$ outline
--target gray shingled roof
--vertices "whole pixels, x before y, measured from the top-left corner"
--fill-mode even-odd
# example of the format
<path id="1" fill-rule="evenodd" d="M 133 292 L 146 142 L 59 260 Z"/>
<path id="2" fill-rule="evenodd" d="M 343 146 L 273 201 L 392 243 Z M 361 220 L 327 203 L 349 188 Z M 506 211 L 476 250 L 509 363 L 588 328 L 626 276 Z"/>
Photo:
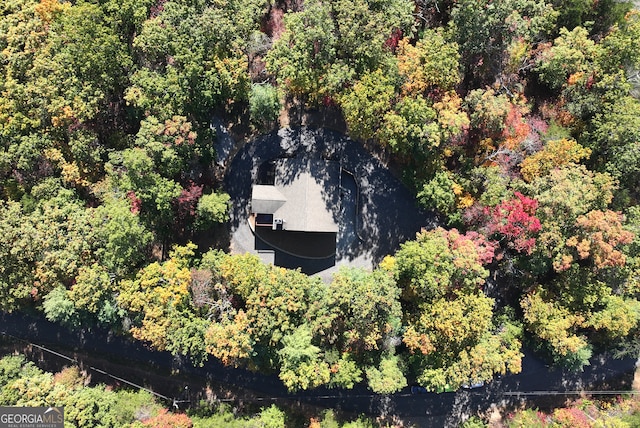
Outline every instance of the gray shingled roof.
<path id="1" fill-rule="evenodd" d="M 256 213 L 267 214 L 273 214 L 286 203 L 287 199 L 275 186 L 269 185 L 254 185 L 252 189 L 252 211 Z"/>
<path id="2" fill-rule="evenodd" d="M 274 219 L 284 219 L 284 230 L 311 232 L 338 232 L 338 225 L 332 209 L 339 203 L 339 192 L 340 167 L 337 162 L 318 159 L 309 159 L 296 158 L 292 159 L 278 159 L 275 163 L 275 182 L 274 186 L 257 185 L 253 186 L 252 195 L 252 213 L 273 214 Z"/>

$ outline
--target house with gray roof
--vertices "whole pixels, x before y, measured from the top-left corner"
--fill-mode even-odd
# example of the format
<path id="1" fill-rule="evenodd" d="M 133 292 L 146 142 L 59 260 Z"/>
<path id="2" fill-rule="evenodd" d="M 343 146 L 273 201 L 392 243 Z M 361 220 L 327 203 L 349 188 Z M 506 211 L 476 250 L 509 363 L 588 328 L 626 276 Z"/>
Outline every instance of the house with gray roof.
<path id="1" fill-rule="evenodd" d="M 270 247 L 297 257 L 310 258 L 327 258 L 335 255 L 336 237 L 339 229 L 338 222 L 340 182 L 341 170 L 338 162 L 315 158 L 281 158 L 269 163 L 265 175 L 267 182 L 253 185 L 251 199 L 251 222 L 257 237 Z"/>

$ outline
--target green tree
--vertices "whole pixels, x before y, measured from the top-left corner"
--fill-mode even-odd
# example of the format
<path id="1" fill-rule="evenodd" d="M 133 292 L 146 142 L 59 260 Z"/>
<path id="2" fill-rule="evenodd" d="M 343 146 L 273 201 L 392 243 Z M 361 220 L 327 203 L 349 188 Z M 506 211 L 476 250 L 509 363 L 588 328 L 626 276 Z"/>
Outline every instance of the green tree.
<path id="1" fill-rule="evenodd" d="M 277 77 L 279 84 L 285 86 L 287 90 L 295 94 L 310 94 L 318 97 L 323 93 L 328 91 L 322 87 L 331 66 L 337 60 L 337 39 L 335 33 L 335 26 L 330 13 L 330 5 L 323 2 L 312 1 L 305 4 L 304 10 L 300 12 L 287 14 L 284 19 L 285 30 L 269 52 L 266 58 L 267 69 Z"/>
<path id="2" fill-rule="evenodd" d="M 400 366 L 400 357 L 393 355 L 395 356 L 387 356 L 382 359 L 378 367 L 372 366 L 367 367 L 365 370 L 369 387 L 374 392 L 380 394 L 391 394 L 396 392 L 407 386 L 407 381 Z"/>
<path id="3" fill-rule="evenodd" d="M 203 195 L 199 200 L 197 206 L 196 226 L 200 228 L 205 229 L 219 223 L 223 223 L 229 219 L 229 206 L 230 196 L 225 193 L 213 193 Z"/>
<path id="4" fill-rule="evenodd" d="M 573 314 L 557 302 L 547 301 L 539 294 L 534 292 L 526 296 L 521 303 L 524 311 L 524 318 L 528 329 L 534 333 L 538 338 L 548 343 L 552 350 L 554 361 L 571 367 L 580 368 L 586 364 L 593 353 L 591 347 L 584 337 L 577 334 L 577 329 L 584 321 L 580 315 Z"/>
<path id="5" fill-rule="evenodd" d="M 453 36 L 460 47 L 461 59 L 467 78 L 472 78 L 481 84 L 492 83 L 495 77 L 500 74 L 505 63 L 507 47 L 521 39 L 527 42 L 536 42 L 542 40 L 553 30 L 557 14 L 549 2 L 530 0 L 501 0 L 497 2 L 485 1 L 464 0 L 455 4 L 451 12 L 451 24 Z"/>
<path id="6" fill-rule="evenodd" d="M 381 269 L 370 272 L 352 268 L 341 268 L 336 274 L 326 290 L 320 288 L 316 290 L 320 296 L 311 299 L 308 318 L 313 331 L 315 341 L 325 352 L 324 359 L 330 364 L 331 374 L 331 386 L 351 388 L 362 379 L 362 374 L 364 366 L 379 365 L 389 355 L 395 353 L 395 348 L 400 342 L 400 335 L 402 314 L 399 299 L 400 290 L 396 285 L 392 273 Z M 376 391 L 381 384 L 379 373 L 372 371 L 379 380 L 374 380 L 366 376 L 369 387 Z M 392 389 L 396 386 L 387 385 Z"/>
<path id="7" fill-rule="evenodd" d="M 553 89 L 559 89 L 566 85 L 570 76 L 579 73 L 593 72 L 595 67 L 594 60 L 600 47 L 595 42 L 589 39 L 587 30 L 581 27 L 577 27 L 570 31 L 565 28 L 560 30 L 560 35 L 554 42 L 553 46 L 541 54 L 539 58 L 536 70 L 539 74 L 540 80 L 548 85 Z"/>
<path id="8" fill-rule="evenodd" d="M 276 88 L 271 85 L 253 84 L 249 96 L 249 111 L 252 123 L 258 128 L 266 128 L 277 121 L 281 107 L 278 93 Z"/>
<path id="9" fill-rule="evenodd" d="M 286 418 L 286 414 L 281 410 L 274 404 L 270 406 L 262 409 L 258 417 L 260 425 L 266 428 L 283 428 L 287 425 L 285 424 Z"/>
<path id="10" fill-rule="evenodd" d="M 80 315 L 76 309 L 74 302 L 70 299 L 68 290 L 62 286 L 59 286 L 52 290 L 44 297 L 42 307 L 46 317 L 49 321 L 62 324 L 72 328 L 76 328 L 80 327 L 81 323 Z"/>
<path id="11" fill-rule="evenodd" d="M 129 201 L 114 199 L 110 199 L 95 209 L 90 217 L 90 221 L 96 233 L 96 256 L 102 266 L 109 272 L 114 274 L 118 277 L 122 277 L 131 272 L 143 262 L 152 238 L 151 233 L 141 224 L 139 216 L 132 212 Z"/>
<path id="12" fill-rule="evenodd" d="M 314 103 L 326 96 L 335 98 L 355 81 L 363 79 L 365 75 L 379 69 L 387 70 L 391 55 L 385 48 L 385 41 L 396 30 L 408 30 L 412 21 L 411 12 L 414 6 L 407 0 L 394 0 L 383 4 L 377 1 L 363 0 L 342 0 L 327 2 L 312 1 L 306 2 L 302 11 L 294 13 L 290 13 L 285 16 L 285 30 L 266 57 L 267 69 L 276 75 L 279 84 L 286 87 L 290 93 L 308 95 Z"/>
<path id="13" fill-rule="evenodd" d="M 440 145 L 442 140 L 441 130 L 437 120 L 437 113 L 421 95 L 414 98 L 410 97 L 402 98 L 394 107 L 384 115 L 382 124 L 377 132 L 377 137 L 383 144 L 387 145 L 394 151 L 407 158 L 415 157 L 418 163 L 430 155 L 435 156 L 434 149 Z M 371 123 L 375 123 L 372 116 Z"/>
<path id="14" fill-rule="evenodd" d="M 7 355 L 0 359 L 0 385 L 6 386 L 20 377 L 28 377 L 36 374 L 40 370 L 31 362 L 27 362 L 24 356 L 14 355 Z"/>
<path id="15" fill-rule="evenodd" d="M 3 91 L 3 99 L 6 103 L 5 117 L 9 126 L 6 131 L 27 135 L 33 130 L 50 127 L 55 128 L 57 140 L 64 148 L 64 136 L 67 132 L 66 127 L 74 122 L 82 124 L 101 116 L 100 120 L 113 118 L 107 106 L 123 88 L 128 70 L 132 64 L 127 48 L 111 26 L 108 18 L 99 5 L 83 2 L 72 5 L 55 1 L 41 3 L 34 1 L 12 2 L 3 15 L 1 27 L 9 25 L 13 27 L 10 31 L 2 31 L 3 39 L 0 43 L 8 57 L 7 68 L 2 67 L 7 91 Z"/>
<path id="16" fill-rule="evenodd" d="M 559 36 L 553 44 L 540 52 L 536 68 L 541 80 L 552 88 L 562 90 L 561 94 L 565 102 L 567 111 L 577 119 L 588 122 L 608 105 L 613 104 L 619 99 L 628 96 L 631 86 L 627 80 L 626 71 L 637 65 L 640 52 L 629 40 L 638 32 L 638 20 L 632 16 L 622 27 L 617 27 L 604 39 L 598 43 L 589 38 L 588 30 L 579 26 L 570 31 L 562 29 Z"/>
<path id="17" fill-rule="evenodd" d="M 39 298 L 60 285 L 67 287 L 71 285 L 80 268 L 93 263 L 95 244 L 95 233 L 90 224 L 90 210 L 85 209 L 75 192 L 61 187 L 58 180 L 53 179 L 44 181 L 32 189 L 31 195 L 34 199 L 35 205 L 32 212 L 24 217 L 24 224 L 20 228 L 30 224 L 35 229 L 30 237 L 37 246 L 37 255 L 32 261 L 31 267 L 34 279 L 31 293 L 33 297 Z"/>
<path id="18" fill-rule="evenodd" d="M 621 67 L 628 71 L 630 69 L 637 68 L 640 64 L 640 49 L 635 42 L 640 36 L 640 13 L 636 10 L 629 12 L 613 26 L 602 41 L 605 54 L 598 58 L 599 62 L 606 71 L 615 73 Z"/>
<path id="19" fill-rule="evenodd" d="M 326 346 L 335 346 L 342 352 L 348 352 L 357 355 L 372 351 L 389 349 L 389 342 L 399 334 L 401 322 L 401 309 L 399 299 L 400 290 L 396 285 L 391 273 L 379 269 L 372 272 L 366 272 L 359 269 L 342 268 L 335 275 L 327 290 L 325 299 L 318 301 L 318 317 L 311 313 L 312 317 L 317 319 L 318 325 L 311 325 Z M 327 315 L 323 311 L 330 311 Z"/>
<path id="20" fill-rule="evenodd" d="M 132 62 L 127 46 L 120 38 L 100 6 L 86 2 L 70 3 L 25 1 L 13 3 L 3 25 L 10 24 L 15 27 L 7 33 L 5 52 L 9 55 L 6 68 L 0 66 L 0 72 L 3 76 L 1 109 L 3 136 L 12 138 L 4 145 L 10 155 L 7 159 L 9 169 L 26 169 L 26 175 L 42 175 L 44 165 L 53 170 L 44 175 L 60 174 L 65 181 L 75 186 L 88 187 L 102 172 L 105 146 L 110 145 L 125 124 L 125 116 L 118 107 Z M 30 165 L 24 164 L 26 144 L 31 144 Z M 24 152 L 17 157 L 10 154 L 16 150 Z M 33 139 L 39 133 L 38 141 Z"/>
<path id="21" fill-rule="evenodd" d="M 114 276 L 110 275 L 107 269 L 102 265 L 95 263 L 93 265 L 80 268 L 78 274 L 75 279 L 75 282 L 65 295 L 73 304 L 82 317 L 91 317 L 106 326 L 114 326 L 116 322 L 120 320 L 121 315 L 115 299 L 117 289 L 118 281 Z"/>
<path id="22" fill-rule="evenodd" d="M 629 11 L 631 4 L 626 2 L 612 2 L 608 0 L 601 2 L 594 2 L 582 0 L 554 0 L 552 3 L 555 10 L 559 12 L 557 23 L 557 28 L 567 28 L 571 30 L 578 26 L 592 26 L 592 33 L 606 33 L 612 25 L 623 20 L 624 14 Z"/>
<path id="23" fill-rule="evenodd" d="M 52 124 L 56 126 L 56 119 L 63 122 L 69 119 L 69 114 L 83 122 L 94 117 L 95 112 L 107 112 L 106 103 L 113 100 L 113 96 L 122 92 L 126 83 L 127 70 L 132 67 L 132 60 L 125 45 L 112 27 L 99 5 L 81 2 L 66 8 L 65 13 L 57 15 L 52 24 L 51 48 L 49 52 L 43 52 L 42 62 L 35 62 L 34 71 L 41 75 L 48 75 L 48 81 L 56 81 L 56 85 L 46 92 L 51 98 Z M 70 107 L 70 113 L 65 112 L 65 107 Z"/>
<path id="24" fill-rule="evenodd" d="M 157 170 L 162 172 L 163 177 L 174 178 L 178 176 L 194 158 L 196 154 L 196 145 L 198 134 L 192 129 L 193 127 L 186 117 L 176 115 L 161 121 L 153 116 L 149 116 L 140 122 L 140 128 L 136 136 L 136 146 L 145 150 L 152 159 Z"/>
<path id="25" fill-rule="evenodd" d="M 421 205 L 428 209 L 434 209 L 448 219 L 451 224 L 459 220 L 458 199 L 455 191 L 457 184 L 452 178 L 452 174 L 447 171 L 438 171 L 430 181 L 424 184 L 422 190 L 418 193 L 417 198 Z"/>
<path id="26" fill-rule="evenodd" d="M 432 30 L 426 29 L 414 46 L 410 43 L 408 38 L 403 39 L 398 43 L 397 55 L 399 73 L 403 80 L 402 89 L 403 94 L 408 95 L 424 94 L 431 91 L 449 91 L 454 89 L 460 82 L 459 60 L 458 45 L 445 40 L 442 29 Z"/>
<path id="27" fill-rule="evenodd" d="M 309 277 L 297 271 L 276 267 L 270 267 L 267 274 L 245 300 L 247 316 L 251 321 L 252 332 L 257 341 L 265 348 L 261 351 L 269 355 L 271 348 L 275 348 L 284 336 L 291 333 L 304 322 L 313 288 L 322 286 L 318 278 Z"/>
<path id="28" fill-rule="evenodd" d="M 0 393 L 0 403 L 6 405 L 32 407 L 37 406 L 48 406 L 53 404 L 49 397 L 54 388 L 54 381 L 52 373 L 43 373 L 41 370 L 37 369 L 31 371 L 28 376 L 20 376 L 3 387 Z"/>
<path id="29" fill-rule="evenodd" d="M 640 179 L 640 171 L 638 167 L 640 160 L 638 147 L 640 143 L 640 102 L 634 98 L 627 96 L 615 100 L 612 104 L 606 105 L 595 117 L 591 124 L 592 130 L 587 135 L 588 146 L 593 149 L 598 168 L 610 173 L 636 201 L 639 197 L 637 185 Z"/>
<path id="30" fill-rule="evenodd" d="M 278 352 L 283 346 L 283 339 L 294 333 L 305 322 L 312 296 L 318 296 L 318 288 L 323 286 L 318 278 L 309 277 L 297 271 L 265 265 L 254 255 L 228 255 L 212 252 L 205 255 L 200 269 L 210 269 L 215 290 L 210 290 L 209 295 L 218 321 L 211 324 L 206 331 L 206 341 L 209 352 L 221 359 L 226 364 L 240 365 L 245 363 L 250 367 L 265 370 L 278 369 Z M 233 298 L 234 306 L 221 310 L 225 305 L 224 294 Z M 296 383 L 292 379 L 291 388 Z"/>
<path id="31" fill-rule="evenodd" d="M 139 211 L 142 219 L 151 229 L 163 238 L 169 233 L 168 227 L 175 221 L 172 202 L 180 195 L 182 189 L 180 185 L 172 179 L 166 178 L 158 173 L 153 159 L 144 149 L 134 148 L 113 153 L 107 167 L 113 188 L 119 190 L 132 200 L 132 209 L 137 212 Z"/>
<path id="32" fill-rule="evenodd" d="M 554 279 L 527 292 L 521 300 L 526 328 L 534 334 L 541 348 L 548 352 L 556 363 L 579 369 L 588 363 L 593 345 L 608 342 L 623 341 L 638 325 L 640 313 L 633 282 L 634 266 L 626 266 L 625 246 L 619 244 L 623 241 L 630 244 L 632 234 L 621 227 L 619 215 L 613 212 L 592 211 L 578 218 L 574 231 L 576 235 L 566 240 L 562 265 L 553 264 L 557 272 Z"/>
<path id="33" fill-rule="evenodd" d="M 470 92 L 465 98 L 465 103 L 469 113 L 471 126 L 481 131 L 485 135 L 490 137 L 498 135 L 502 132 L 505 126 L 505 122 L 511 106 L 508 97 L 504 94 L 498 94 L 491 88 L 485 89 L 476 89 Z"/>
<path id="34" fill-rule="evenodd" d="M 481 205 L 490 207 L 498 205 L 502 201 L 508 199 L 511 195 L 512 180 L 501 171 L 500 167 L 496 166 L 480 166 L 470 170 L 469 184 L 470 192 L 478 201 Z"/>
<path id="35" fill-rule="evenodd" d="M 17 202 L 1 202 L 0 204 L 0 262 L 3 267 L 0 273 L 0 307 L 5 311 L 11 311 L 16 309 L 27 299 L 31 296 L 35 279 L 32 265 L 38 260 L 41 249 L 38 244 L 35 226 L 25 218 L 21 205 Z"/>
<path id="36" fill-rule="evenodd" d="M 483 266 L 493 259 L 494 246 L 479 235 L 473 232 L 463 235 L 455 229 L 448 231 L 440 228 L 429 231 L 423 231 L 417 234 L 416 240 L 404 242 L 395 256 L 396 277 L 399 285 L 403 291 L 403 300 L 410 302 L 414 301 L 419 302 L 444 296 L 454 289 L 474 290 L 483 285 L 490 272 Z"/>
<path id="37" fill-rule="evenodd" d="M 490 381 L 495 374 L 520 371 L 520 328 L 508 318 L 495 316 L 493 310 L 494 300 L 482 294 L 482 286 L 489 272 L 484 266 L 493 260 L 494 245 L 473 231 L 463 235 L 456 230 L 437 229 L 419 233 L 416 240 L 404 243 L 396 254 L 394 268 L 399 285 L 403 288 L 402 300 L 405 328 L 402 340 L 410 352 L 410 363 L 416 372 L 419 383 L 433 391 L 456 389 L 466 384 Z"/>
<path id="38" fill-rule="evenodd" d="M 114 393 L 106 393 L 105 386 L 99 386 L 88 388 L 78 388 L 66 397 L 63 402 L 65 409 L 65 424 L 69 423 L 73 426 L 81 427 L 85 426 L 104 427 L 112 426 L 115 421 L 113 420 L 112 411 L 116 403 L 116 397 Z"/>
<path id="39" fill-rule="evenodd" d="M 539 177 L 527 186 L 527 190 L 539 203 L 539 212 L 541 220 L 547 221 L 559 220 L 573 222 L 579 216 L 595 209 L 604 209 L 611 203 L 615 186 L 614 181 L 610 175 L 591 171 L 581 165 L 569 165 L 551 171 L 548 175 Z"/>
<path id="40" fill-rule="evenodd" d="M 539 177 L 526 186 L 526 191 L 539 202 L 536 215 L 540 220 L 542 228 L 537 239 L 531 266 L 531 271 L 538 274 L 546 273 L 551 267 L 558 271 L 566 269 L 573 260 L 573 256 L 564 252 L 567 239 L 576 234 L 576 224 L 578 217 L 595 210 L 605 210 L 612 201 L 615 186 L 612 178 L 609 174 L 595 173 L 590 171 L 581 165 L 567 165 L 567 166 L 553 170 L 548 175 Z"/>
<path id="41" fill-rule="evenodd" d="M 320 349 L 311 343 L 312 338 L 310 326 L 302 325 L 289 334 L 283 337 L 282 343 L 283 347 L 278 351 L 278 355 L 281 361 L 281 367 L 279 376 L 287 388 L 292 391 L 300 389 L 306 389 L 316 387 L 328 383 L 330 376 L 329 365 L 320 358 Z"/>
<path id="42" fill-rule="evenodd" d="M 495 374 L 516 373 L 521 370 L 521 360 L 519 330 L 510 323 L 494 326 L 492 308 L 495 301 L 478 292 L 455 291 L 450 297 L 439 298 L 425 302 L 420 308 L 419 318 L 411 322 L 404 334 L 403 341 L 414 355 L 413 359 L 419 370 L 418 380 L 420 384 L 432 390 L 439 392 L 475 383 L 490 381 Z"/>
<path id="43" fill-rule="evenodd" d="M 354 137 L 364 140 L 370 139 L 374 136 L 380 125 L 384 114 L 390 109 L 391 103 L 395 95 L 395 83 L 393 78 L 379 69 L 373 72 L 365 74 L 362 79 L 355 83 L 352 89 L 343 96 L 340 101 L 349 130 L 350 134 Z"/>
<path id="44" fill-rule="evenodd" d="M 249 90 L 249 80 L 247 60 L 242 51 L 250 32 L 255 30 L 265 2 L 261 0 L 244 0 L 225 4 L 187 3 L 176 1 L 169 1 L 164 4 L 159 14 L 145 21 L 133 44 L 135 52 L 140 56 L 142 67 L 131 76 L 132 84 L 126 91 L 126 100 L 143 111 L 151 113 L 161 120 L 168 119 L 177 114 L 194 118 L 197 123 L 204 123 L 209 120 L 209 114 L 215 108 L 226 104 L 228 100 L 245 100 Z"/>

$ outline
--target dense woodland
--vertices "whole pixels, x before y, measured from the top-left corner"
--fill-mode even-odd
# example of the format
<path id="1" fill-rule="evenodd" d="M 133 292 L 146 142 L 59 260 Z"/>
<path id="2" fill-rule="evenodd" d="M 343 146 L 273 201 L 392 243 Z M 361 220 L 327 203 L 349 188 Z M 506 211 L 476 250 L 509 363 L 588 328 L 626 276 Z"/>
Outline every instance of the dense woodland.
<path id="1" fill-rule="evenodd" d="M 640 348 L 640 13 L 615 0 L 309 0 L 303 1 L 240 0 L 2 0 L 0 10 L 0 310 L 42 311 L 48 319 L 73 328 L 99 326 L 200 362 L 213 357 L 228 365 L 276 374 L 291 391 L 322 386 L 349 388 L 363 381 L 375 393 L 390 394 L 414 383 L 433 391 L 451 390 L 520 371 L 523 346 L 533 348 L 551 363 L 579 370 L 597 350 L 636 354 Z M 421 232 L 371 271 L 343 268 L 329 284 L 299 272 L 265 265 L 253 255 L 230 255 L 225 248 L 197 248 L 191 240 L 224 231 L 229 201 L 215 168 L 211 119 L 215 115 L 259 133 L 277 127 L 280 114 L 293 106 L 340 114 L 351 137 L 389 158 L 423 207 L 437 213 L 441 227 Z"/>
<path id="2" fill-rule="evenodd" d="M 304 426 L 311 428 L 387 428 L 408 426 L 388 418 L 368 419 L 362 416 L 357 418 L 340 416 L 330 409 L 321 412 L 274 406 L 258 407 L 249 403 L 236 407 L 204 400 L 196 406 L 191 406 L 186 412 L 176 411 L 167 400 L 159 399 L 146 391 L 113 390 L 110 386 L 100 385 L 89 386 L 92 376 L 75 366 L 68 367 L 56 373 L 44 372 L 21 356 L 6 356 L 0 359 L 0 405 L 21 406 L 47 406 L 52 405 L 65 407 L 65 426 L 82 428 L 86 427 L 177 428 L 295 428 Z M 640 401 L 637 396 L 627 397 L 617 397 L 598 401 L 582 398 L 546 413 L 535 409 L 518 409 L 505 414 L 499 426 L 507 428 L 599 428 L 603 427 L 632 428 L 640 424 Z M 487 415 L 468 417 L 458 425 L 462 428 L 486 428 Z"/>
<path id="3" fill-rule="evenodd" d="M 312 428 L 373 428 L 379 425 L 362 417 L 354 420 L 339 420 L 331 409 L 320 415 L 310 417 L 300 412 L 284 411 L 275 405 L 259 408 L 245 406 L 241 411 L 224 404 L 217 406 L 205 402 L 186 413 L 177 411 L 164 400 L 158 400 L 146 391 L 113 390 L 103 385 L 87 386 L 91 377 L 74 365 L 54 374 L 42 371 L 33 364 L 18 356 L 6 356 L 0 360 L 0 404 L 35 407 L 53 405 L 65 407 L 65 426 L 83 428 L 129 427 L 138 428 L 278 428 L 308 426 Z"/>

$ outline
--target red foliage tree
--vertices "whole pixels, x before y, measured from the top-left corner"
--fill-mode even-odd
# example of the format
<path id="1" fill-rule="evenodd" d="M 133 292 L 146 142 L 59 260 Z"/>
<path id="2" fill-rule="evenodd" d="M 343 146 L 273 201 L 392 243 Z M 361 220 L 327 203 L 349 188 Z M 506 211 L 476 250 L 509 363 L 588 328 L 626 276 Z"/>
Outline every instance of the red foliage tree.
<path id="1" fill-rule="evenodd" d="M 402 39 L 403 33 L 401 29 L 395 29 L 387 39 L 385 42 L 384 46 L 390 50 L 390 51 L 395 53 L 395 51 L 398 46 L 399 41 Z"/>
<path id="2" fill-rule="evenodd" d="M 196 185 L 191 182 L 187 188 L 182 190 L 181 194 L 176 200 L 176 206 L 179 221 L 185 221 L 195 216 L 198 202 L 202 194 L 203 186 Z"/>
<path id="3" fill-rule="evenodd" d="M 512 150 L 518 148 L 520 144 L 524 141 L 526 137 L 530 135 L 532 130 L 530 125 L 524 120 L 522 109 L 515 105 L 511 104 L 505 120 L 505 126 L 502 132 L 502 136 L 504 140 L 503 146 Z"/>
<path id="4" fill-rule="evenodd" d="M 127 198 L 129 199 L 131 206 L 130 211 L 134 214 L 138 214 L 140 211 L 142 203 L 141 199 L 136 196 L 135 192 L 131 190 L 127 192 Z"/>
<path id="5" fill-rule="evenodd" d="M 497 247 L 495 243 L 489 240 L 483 235 L 474 231 L 470 231 L 464 234 L 460 234 L 456 229 L 451 229 L 446 235 L 450 247 L 452 251 L 462 254 L 469 252 L 477 254 L 477 260 L 480 264 L 485 265 L 489 264 L 494 260 L 496 247 Z"/>
<path id="6" fill-rule="evenodd" d="M 525 196 L 518 192 L 515 192 L 515 198 L 503 201 L 498 205 L 494 207 L 485 207 L 483 211 L 483 215 L 485 223 L 482 229 L 488 237 L 496 236 L 503 245 L 520 253 L 531 254 L 536 242 L 534 235 L 540 231 L 541 225 L 539 219 L 535 216 L 538 205 L 536 200 Z"/>

